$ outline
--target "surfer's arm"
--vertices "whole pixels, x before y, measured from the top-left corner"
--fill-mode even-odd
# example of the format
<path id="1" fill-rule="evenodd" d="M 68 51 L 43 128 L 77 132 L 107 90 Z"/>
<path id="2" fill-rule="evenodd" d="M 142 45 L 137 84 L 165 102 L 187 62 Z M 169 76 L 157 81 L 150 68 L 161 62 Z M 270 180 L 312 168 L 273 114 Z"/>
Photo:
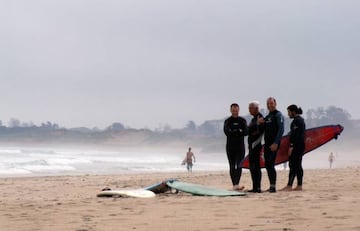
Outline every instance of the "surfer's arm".
<path id="1" fill-rule="evenodd" d="M 275 141 L 274 143 L 278 145 L 280 144 L 281 139 L 284 132 L 284 120 L 282 115 L 279 111 L 277 114 L 276 112 L 276 118 L 278 127 L 278 131 L 276 136 Z"/>
<path id="2" fill-rule="evenodd" d="M 242 134 L 240 135 L 247 136 L 249 133 L 248 127 L 246 121 L 247 120 L 244 120 L 243 123 L 242 130 Z"/>
<path id="3" fill-rule="evenodd" d="M 298 133 L 298 128 L 294 128 L 296 129 L 292 129 L 290 133 L 289 139 L 290 145 L 290 147 L 294 147 L 295 143 L 296 143 L 299 132 Z"/>
<path id="4" fill-rule="evenodd" d="M 225 120 L 224 125 L 224 126 L 223 130 L 226 136 L 229 136 L 230 134 L 230 129 L 228 124 L 228 120 Z"/>
<path id="5" fill-rule="evenodd" d="M 256 120 L 254 118 L 251 122 L 251 125 L 248 126 L 248 134 L 253 135 L 251 136 L 261 135 L 263 134 L 265 129 L 265 125 L 264 123 L 260 123 L 258 122 L 259 118 L 264 118 L 259 116 Z"/>
<path id="6" fill-rule="evenodd" d="M 241 136 L 246 136 L 248 132 L 247 127 L 246 120 L 244 119 L 243 121 L 239 121 L 239 123 L 242 125 L 235 127 L 231 127 L 231 123 L 227 119 L 224 123 L 224 129 L 223 129 L 226 136 L 238 137 Z"/>
<path id="7" fill-rule="evenodd" d="M 258 134 L 263 134 L 265 129 L 265 124 L 263 123 L 256 123 L 256 129 L 257 127 L 256 131 L 257 129 Z M 262 116 L 261 118 L 263 118 Z"/>

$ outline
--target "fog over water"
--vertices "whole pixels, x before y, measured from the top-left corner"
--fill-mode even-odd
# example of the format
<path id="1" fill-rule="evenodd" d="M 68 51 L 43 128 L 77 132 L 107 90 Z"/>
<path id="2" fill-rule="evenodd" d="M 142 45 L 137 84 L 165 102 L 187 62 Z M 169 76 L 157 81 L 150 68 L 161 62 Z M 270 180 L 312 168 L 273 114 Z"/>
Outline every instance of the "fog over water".
<path id="1" fill-rule="evenodd" d="M 76 127 L 80 126 L 104 128 L 114 122 L 120 122 L 127 126 L 135 128 L 156 128 L 167 124 L 174 128 L 183 127 L 190 119 L 199 124 L 206 120 L 223 118 L 229 114 L 228 109 L 231 102 L 239 102 L 242 114 L 247 114 L 247 103 L 254 99 L 261 101 L 264 108 L 267 96 L 277 97 L 279 109 L 284 111 L 288 105 L 294 103 L 303 107 L 304 111 L 321 106 L 334 105 L 345 109 L 356 119 L 360 119 L 360 107 L 355 107 L 359 98 L 360 22 L 360 2 L 355 0 L 343 1 L 295 1 L 277 0 L 269 2 L 227 0 L 223 1 L 206 0 L 202 1 L 174 0 L 135 1 L 59 0 L 15 0 L 1 2 L 0 19 L 0 65 L 0 118 L 4 124 L 12 117 L 37 124 L 47 121 L 54 122 L 66 127 Z"/>

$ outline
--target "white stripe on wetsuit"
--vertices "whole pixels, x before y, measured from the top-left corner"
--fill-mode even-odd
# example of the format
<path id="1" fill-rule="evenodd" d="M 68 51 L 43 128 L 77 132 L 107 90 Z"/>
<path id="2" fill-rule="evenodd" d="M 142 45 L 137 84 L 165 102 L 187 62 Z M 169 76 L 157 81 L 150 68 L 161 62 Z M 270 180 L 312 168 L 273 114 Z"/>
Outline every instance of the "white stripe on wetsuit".
<path id="1" fill-rule="evenodd" d="M 252 150 L 256 145 L 260 144 L 263 136 L 262 134 L 258 139 L 253 142 L 252 143 Z"/>

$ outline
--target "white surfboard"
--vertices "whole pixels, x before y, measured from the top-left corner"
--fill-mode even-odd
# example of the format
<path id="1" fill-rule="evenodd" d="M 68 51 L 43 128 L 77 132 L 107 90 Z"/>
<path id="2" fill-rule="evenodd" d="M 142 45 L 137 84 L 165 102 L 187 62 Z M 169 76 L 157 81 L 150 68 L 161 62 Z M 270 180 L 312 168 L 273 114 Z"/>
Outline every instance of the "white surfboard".
<path id="1" fill-rule="evenodd" d="M 145 198 L 150 198 L 155 197 L 155 193 L 149 190 L 143 189 L 121 189 L 117 190 L 106 190 L 101 192 L 96 195 L 99 197 L 126 197 Z"/>

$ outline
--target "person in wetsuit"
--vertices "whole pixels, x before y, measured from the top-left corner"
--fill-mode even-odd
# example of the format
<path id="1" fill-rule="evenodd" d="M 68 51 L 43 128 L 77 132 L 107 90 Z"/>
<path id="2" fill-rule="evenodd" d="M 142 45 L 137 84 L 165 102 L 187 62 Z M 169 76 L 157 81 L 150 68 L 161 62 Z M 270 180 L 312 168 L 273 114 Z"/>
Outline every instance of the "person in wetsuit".
<path id="1" fill-rule="evenodd" d="M 255 101 L 251 101 L 249 105 L 249 112 L 253 117 L 250 122 L 248 128 L 248 142 L 249 156 L 250 170 L 252 181 L 252 189 L 247 192 L 261 193 L 261 179 L 262 175 L 260 165 L 260 154 L 262 147 L 261 143 L 264 131 L 264 124 L 259 124 L 258 121 L 259 118 L 264 118 L 262 114 L 259 111 L 259 102 Z"/>
<path id="2" fill-rule="evenodd" d="M 280 146 L 281 139 L 284 131 L 284 119 L 282 113 L 276 109 L 276 99 L 270 96 L 267 100 L 267 107 L 269 111 L 268 115 L 264 119 L 259 117 L 258 123 L 265 123 L 265 129 L 264 137 L 265 141 L 264 150 L 265 165 L 269 179 L 270 187 L 268 191 L 272 193 L 276 192 L 276 179 L 277 175 L 275 167 L 275 163 L 277 152 Z"/>
<path id="3" fill-rule="evenodd" d="M 224 126 L 223 130 L 227 138 L 226 143 L 226 151 L 229 164 L 230 171 L 230 175 L 234 190 L 240 190 L 244 189 L 244 186 L 239 186 L 241 176 L 242 172 L 241 163 L 245 155 L 245 151 L 244 138 L 248 133 L 247 123 L 245 119 L 239 116 L 239 105 L 235 103 L 230 105 L 231 116 L 224 121 Z"/>
<path id="4" fill-rule="evenodd" d="M 303 176 L 302 159 L 305 149 L 305 132 L 306 126 L 304 120 L 301 116 L 302 112 L 301 108 L 295 105 L 291 105 L 287 108 L 288 112 L 288 116 L 293 120 L 290 126 L 290 136 L 289 138 L 290 146 L 288 151 L 289 155 L 289 168 L 290 168 L 288 180 L 288 184 L 281 190 L 285 191 L 298 190 L 302 190 Z M 292 187 L 295 177 L 297 178 L 297 186 L 293 189 Z"/>

